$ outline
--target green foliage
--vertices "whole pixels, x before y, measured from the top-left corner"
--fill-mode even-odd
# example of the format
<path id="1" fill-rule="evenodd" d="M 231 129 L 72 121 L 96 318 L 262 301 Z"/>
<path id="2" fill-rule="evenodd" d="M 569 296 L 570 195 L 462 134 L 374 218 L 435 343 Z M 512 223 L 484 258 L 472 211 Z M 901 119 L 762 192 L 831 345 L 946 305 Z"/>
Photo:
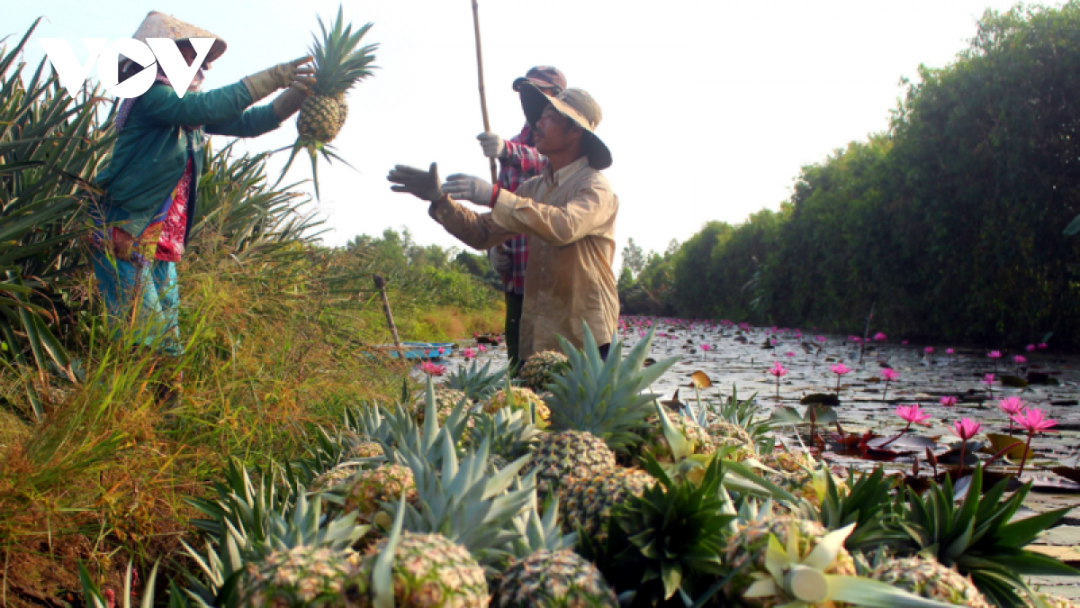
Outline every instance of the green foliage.
<path id="1" fill-rule="evenodd" d="M 871 305 L 876 302 L 875 327 L 890 334 L 961 341 L 1030 343 L 1050 331 L 1067 346 L 1080 345 L 1080 281 L 1077 274 L 1080 240 L 1066 237 L 1061 229 L 1080 212 L 1080 140 L 1076 132 L 1080 122 L 1080 46 L 1080 2 L 1070 1 L 1057 8 L 1021 5 L 1006 12 L 987 11 L 968 47 L 953 64 L 940 69 L 920 68 L 919 82 L 910 84 L 892 115 L 890 130 L 835 151 L 824 163 L 802 167 L 791 197 L 776 211 L 761 211 L 736 227 L 713 221 L 681 246 L 672 263 L 672 288 L 660 300 L 683 317 L 724 317 L 763 324 L 814 325 L 825 331 L 850 332 L 853 327 L 862 328 Z"/>
<path id="2" fill-rule="evenodd" d="M 1021 575 L 1076 575 L 1080 572 L 1052 558 L 1025 549 L 1043 531 L 1053 526 L 1069 512 L 1068 507 L 1017 520 L 1013 519 L 1031 488 L 1031 483 L 1026 484 L 1006 499 L 1007 480 L 1001 481 L 983 495 L 982 488 L 982 468 L 980 464 L 971 476 L 962 480 L 966 487 L 959 489 L 947 477 L 942 485 L 933 484 L 923 497 L 910 488 L 897 496 L 895 509 L 902 515 L 898 525 L 908 537 L 907 554 L 923 553 L 934 557 L 945 566 L 955 566 L 962 574 L 969 575 L 982 593 L 1000 606 L 1025 605 L 1018 592 L 1032 593 Z"/>
<path id="3" fill-rule="evenodd" d="M 508 372 L 510 368 L 504 367 L 493 371 L 490 369 L 493 361 L 489 360 L 480 367 L 479 360 L 473 360 L 469 366 L 461 366 L 443 382 L 446 387 L 463 391 L 470 400 L 481 401 L 489 397 L 497 391 L 499 382 Z"/>

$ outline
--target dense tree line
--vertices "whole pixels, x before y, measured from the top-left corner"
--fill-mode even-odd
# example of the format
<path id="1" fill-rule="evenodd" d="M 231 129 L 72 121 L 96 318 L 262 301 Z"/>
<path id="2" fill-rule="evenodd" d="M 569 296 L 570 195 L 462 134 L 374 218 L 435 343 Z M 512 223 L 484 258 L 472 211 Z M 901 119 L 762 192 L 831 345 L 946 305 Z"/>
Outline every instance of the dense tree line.
<path id="1" fill-rule="evenodd" d="M 862 329 L 871 306 L 876 304 L 875 329 L 909 337 L 994 344 L 1036 342 L 1049 331 L 1058 346 L 1080 347 L 1080 237 L 1065 237 L 1061 231 L 1080 210 L 1080 3 L 1074 1 L 1057 8 L 1019 6 L 1005 13 L 987 12 L 979 22 L 976 35 L 954 63 L 942 69 L 919 68 L 919 83 L 906 83 L 906 93 L 892 112 L 889 130 L 834 152 L 825 162 L 803 167 L 791 197 L 777 211 L 763 210 L 737 226 L 712 221 L 670 255 L 653 255 L 643 269 L 622 282 L 627 312 L 648 301 L 635 280 L 650 279 L 647 290 L 662 293 L 659 310 L 688 317 L 714 317 L 851 332 Z"/>

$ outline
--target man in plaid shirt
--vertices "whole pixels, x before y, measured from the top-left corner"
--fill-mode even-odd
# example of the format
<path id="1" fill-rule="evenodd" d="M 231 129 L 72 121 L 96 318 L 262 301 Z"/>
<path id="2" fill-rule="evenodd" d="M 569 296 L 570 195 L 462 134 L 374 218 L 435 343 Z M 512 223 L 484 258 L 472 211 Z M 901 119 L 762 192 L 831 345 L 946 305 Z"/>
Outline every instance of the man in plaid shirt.
<path id="1" fill-rule="evenodd" d="M 525 292 L 525 275 L 528 257 L 527 236 L 520 234 L 489 250 L 488 254 L 494 268 L 503 277 L 506 305 L 505 332 L 510 367 L 515 370 L 520 362 L 519 351 L 520 322 Z M 524 182 L 540 173 L 548 163 L 547 158 L 538 152 L 534 145 L 531 126 L 527 123 L 520 133 L 510 140 L 505 141 L 495 133 L 484 132 L 478 136 L 485 155 L 500 160 L 498 186 L 513 193 Z M 567 87 L 565 76 L 558 69 L 550 66 L 538 66 L 530 69 L 524 77 L 516 79 L 513 85 L 514 90 L 519 91 L 523 82 L 530 81 L 549 96 L 556 96 Z"/>

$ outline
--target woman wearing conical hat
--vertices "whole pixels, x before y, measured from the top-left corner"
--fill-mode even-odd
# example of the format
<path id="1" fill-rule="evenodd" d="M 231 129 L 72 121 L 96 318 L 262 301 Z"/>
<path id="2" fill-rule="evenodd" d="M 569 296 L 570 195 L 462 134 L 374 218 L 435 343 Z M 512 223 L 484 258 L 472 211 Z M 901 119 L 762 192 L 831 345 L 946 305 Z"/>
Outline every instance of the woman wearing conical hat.
<path id="1" fill-rule="evenodd" d="M 176 265 L 183 253 L 195 214 L 197 183 L 203 170 L 201 149 L 207 133 L 251 138 L 273 130 L 301 107 L 313 82 L 310 56 L 279 65 L 247 77 L 232 85 L 200 93 L 204 71 L 225 52 L 227 45 L 219 36 L 159 12 L 150 12 L 133 37 L 144 42 L 149 38 L 173 39 L 190 67 L 197 57 L 190 38 L 215 38 L 209 53 L 183 97 L 178 96 L 159 65 L 155 82 L 144 95 L 123 100 L 114 125 L 119 133 L 107 167 L 97 176 L 97 185 L 105 192 L 94 204 L 95 221 L 107 227 L 95 235 L 92 256 L 95 273 L 115 334 L 130 336 L 134 343 L 174 357 L 182 352 L 177 324 L 178 296 Z M 147 69 L 123 57 L 120 67 L 120 82 Z M 249 107 L 279 89 L 286 89 L 269 105 Z"/>

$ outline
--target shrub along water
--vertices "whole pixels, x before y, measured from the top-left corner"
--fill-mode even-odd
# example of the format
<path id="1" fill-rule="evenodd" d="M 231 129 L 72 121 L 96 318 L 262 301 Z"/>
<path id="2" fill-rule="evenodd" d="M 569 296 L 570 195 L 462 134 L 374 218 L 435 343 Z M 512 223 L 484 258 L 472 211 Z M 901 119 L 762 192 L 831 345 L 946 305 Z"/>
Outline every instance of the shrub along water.
<path id="1" fill-rule="evenodd" d="M 1080 4 L 1072 0 L 1059 8 L 1019 7 L 1004 13 L 989 11 L 982 17 L 969 47 L 947 68 L 919 68 L 920 83 L 911 83 L 892 115 L 889 130 L 835 152 L 823 163 L 803 167 L 790 199 L 778 211 L 762 210 L 737 227 L 712 221 L 670 256 L 655 256 L 640 275 L 652 278 L 666 270 L 672 280 L 662 302 L 680 316 L 747 319 L 765 325 L 812 325 L 840 332 L 863 327 L 871 304 L 876 303 L 874 326 L 890 334 L 961 341 L 1027 344 L 1053 331 L 1053 343 L 1074 348 L 1080 345 L 1080 238 L 1063 236 L 1062 230 L 1080 211 L 1080 142 L 1076 130 L 1080 122 L 1080 33 Z"/>

